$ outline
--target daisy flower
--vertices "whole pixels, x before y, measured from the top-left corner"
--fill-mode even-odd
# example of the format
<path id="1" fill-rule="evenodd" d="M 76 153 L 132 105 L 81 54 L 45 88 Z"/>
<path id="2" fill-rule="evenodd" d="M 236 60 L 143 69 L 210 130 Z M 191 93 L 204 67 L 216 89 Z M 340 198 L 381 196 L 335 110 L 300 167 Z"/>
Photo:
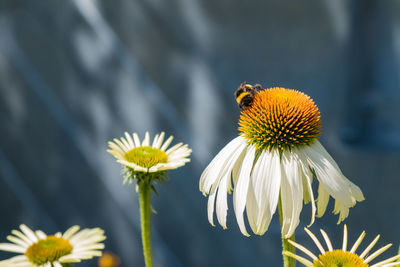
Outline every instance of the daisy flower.
<path id="1" fill-rule="evenodd" d="M 156 135 L 151 144 L 150 143 L 150 137 L 148 132 L 146 132 L 143 141 L 141 142 L 138 135 L 134 133 L 131 135 L 125 132 L 125 139 L 123 136 L 119 139 L 114 138 L 112 143 L 111 140 L 108 144 L 110 149 L 106 150 L 116 158 L 118 163 L 122 164 L 125 168 L 125 178 L 124 183 L 128 182 L 131 183 L 135 177 L 139 182 L 146 177 L 152 176 L 153 179 L 164 179 L 166 170 L 175 169 L 184 165 L 191 160 L 187 157 L 191 154 L 191 149 L 188 148 L 188 145 L 183 145 L 183 143 L 179 143 L 168 149 L 173 139 L 172 135 L 163 143 L 165 134 L 164 131 Z"/>
<path id="2" fill-rule="evenodd" d="M 280 88 L 261 89 L 256 91 L 251 85 L 243 84 L 238 89 L 239 94 L 237 100 L 242 110 L 239 121 L 239 127 L 240 135 L 227 144 L 217 155 L 206 168 L 201 176 L 199 186 L 200 190 L 208 199 L 208 220 L 214 226 L 213 217 L 215 204 L 218 222 L 225 229 L 228 206 L 227 201 L 227 193 L 233 192 L 233 205 L 239 227 L 244 235 L 249 236 L 244 221 L 244 211 L 246 211 L 249 224 L 253 232 L 258 235 L 263 235 L 267 230 L 272 217 L 275 212 L 279 201 L 282 209 L 282 236 L 288 238 L 292 236 L 299 222 L 299 218 L 303 203 L 311 203 L 312 210 L 310 226 L 314 221 L 315 213 L 319 217 L 323 215 L 326 209 L 330 196 L 335 199 L 334 213 L 339 215 L 339 223 L 348 216 L 349 208 L 354 206 L 356 202 L 364 199 L 361 190 L 344 176 L 335 162 L 317 139 L 321 132 L 321 123 L 319 110 L 310 97 L 303 93 L 296 90 Z M 315 204 L 312 186 L 313 176 L 319 181 L 318 196 L 317 200 L 318 212 Z"/>
<path id="3" fill-rule="evenodd" d="M 348 238 L 346 225 L 344 225 L 343 244 L 341 249 L 336 249 L 334 250 L 331 242 L 326 232 L 321 229 L 321 233 L 325 241 L 328 250 L 326 251 L 322 245 L 311 231 L 304 227 L 304 229 L 314 242 L 318 248 L 321 254 L 317 256 L 303 246 L 290 240 L 288 242 L 303 252 L 311 258 L 313 262 L 312 262 L 305 258 L 287 251 L 282 252 L 286 255 L 295 259 L 308 267 L 336 266 L 349 267 L 384 267 L 395 266 L 400 263 L 395 262 L 400 256 L 399 255 L 392 257 L 371 265 L 371 261 L 389 248 L 392 244 L 384 246 L 369 255 L 369 253 L 379 239 L 379 235 L 366 247 L 364 251 L 359 254 L 355 254 L 357 249 L 365 236 L 365 232 L 364 230 L 349 251 L 347 248 L 347 244 Z"/>
<path id="4" fill-rule="evenodd" d="M 12 230 L 12 234 L 6 237 L 12 243 L 0 243 L 0 250 L 22 254 L 0 262 L 0 266 L 49 267 L 62 267 L 63 264 L 79 262 L 82 260 L 90 259 L 96 256 L 101 256 L 104 245 L 102 241 L 106 239 L 104 232 L 101 228 L 85 229 L 79 231 L 80 227 L 76 226 L 70 227 L 63 235 L 59 232 L 53 235 L 47 235 L 43 232 L 39 230 L 33 231 L 25 225 L 21 224 L 20 230 Z"/>
<path id="5" fill-rule="evenodd" d="M 124 183 L 128 182 L 131 183 L 135 178 L 137 181 L 137 190 L 139 194 L 139 200 L 141 223 L 143 252 L 145 260 L 145 267 L 153 267 L 152 257 L 150 225 L 150 210 L 151 190 L 155 191 L 152 181 L 163 181 L 167 179 L 167 171 L 171 169 L 175 169 L 184 165 L 190 161 L 189 157 L 192 151 L 187 145 L 183 145 L 183 143 L 179 143 L 170 148 L 168 148 L 174 138 L 171 135 L 164 143 L 164 131 L 156 135 L 150 146 L 150 137 L 147 131 L 142 143 L 135 132 L 131 135 L 125 132 L 125 136 L 108 143 L 110 148 L 107 152 L 111 154 L 116 158 L 118 162 L 124 166 L 125 179 Z"/>

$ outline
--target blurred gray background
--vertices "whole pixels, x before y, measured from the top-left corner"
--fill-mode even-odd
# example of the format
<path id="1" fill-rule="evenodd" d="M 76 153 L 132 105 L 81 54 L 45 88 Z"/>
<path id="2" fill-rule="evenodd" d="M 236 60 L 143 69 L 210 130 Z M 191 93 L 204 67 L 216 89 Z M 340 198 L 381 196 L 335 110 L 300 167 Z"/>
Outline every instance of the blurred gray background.
<path id="1" fill-rule="evenodd" d="M 137 195 L 134 186 L 122 186 L 119 164 L 106 151 L 108 140 L 122 136 L 124 131 L 153 134 L 163 131 L 176 137 L 174 143 L 181 141 L 189 144 L 193 150 L 192 163 L 169 173 L 170 181 L 158 187 L 159 195 L 152 198 L 152 205 L 159 213 L 152 216 L 153 243 L 155 266 L 175 267 L 186 266 L 281 266 L 281 251 L 279 221 L 276 215 L 266 235 L 246 237 L 241 235 L 235 220 L 231 199 L 229 205 L 227 230 L 209 225 L 206 216 L 206 200 L 197 189 L 200 173 L 221 148 L 237 135 L 238 110 L 233 93 L 241 82 L 260 83 L 265 87 L 279 86 L 302 90 L 311 96 L 320 108 L 323 124 L 322 143 L 337 161 L 345 175 L 363 190 L 366 200 L 352 209 L 346 223 L 349 228 L 349 243 L 353 243 L 363 228 L 368 232 L 364 246 L 378 234 L 383 234 L 378 247 L 390 242 L 396 244 L 385 257 L 393 256 L 400 241 L 399 212 L 400 193 L 400 2 L 395 0 L 231 1 L 173 0 L 128 0 L 122 1 L 92 0 L 0 0 L 0 214 L 0 242 L 5 242 L 8 233 L 22 223 L 47 232 L 64 231 L 74 223 L 86 227 L 103 227 L 107 233 L 106 249 L 119 255 L 124 267 L 144 266 L 141 248 Z M 331 200 L 327 214 L 316 221 L 311 230 L 326 229 L 338 248 L 341 243 L 343 226 L 336 226 L 337 216 L 330 214 L 333 207 Z M 303 210 L 301 224 L 297 230 L 297 240 L 318 253 L 302 229 L 309 221 L 311 209 L 308 204 Z M 95 259 L 77 266 L 96 266 Z M 0 251 L 0 260 L 12 255 Z"/>

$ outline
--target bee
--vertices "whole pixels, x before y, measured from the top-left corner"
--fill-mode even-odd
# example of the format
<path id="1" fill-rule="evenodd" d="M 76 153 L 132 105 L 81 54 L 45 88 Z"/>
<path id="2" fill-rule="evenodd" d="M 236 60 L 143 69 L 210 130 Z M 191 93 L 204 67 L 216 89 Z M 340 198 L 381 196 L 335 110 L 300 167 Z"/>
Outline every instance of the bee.
<path id="1" fill-rule="evenodd" d="M 235 92 L 235 97 L 238 104 L 239 108 L 243 110 L 247 107 L 251 106 L 254 97 L 261 89 L 262 91 L 262 87 L 260 84 L 256 84 L 253 86 L 244 82 L 244 83 L 241 84 Z"/>

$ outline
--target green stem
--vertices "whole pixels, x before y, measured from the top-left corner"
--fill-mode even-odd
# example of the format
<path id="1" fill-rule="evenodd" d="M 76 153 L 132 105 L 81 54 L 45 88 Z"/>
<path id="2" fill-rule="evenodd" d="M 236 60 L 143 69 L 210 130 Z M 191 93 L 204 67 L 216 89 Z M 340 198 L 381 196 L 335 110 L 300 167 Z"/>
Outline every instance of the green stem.
<path id="1" fill-rule="evenodd" d="M 295 234 L 294 234 L 289 238 L 287 239 L 282 236 L 281 235 L 282 241 L 282 245 L 283 251 L 288 251 L 293 253 L 294 255 L 295 253 L 295 247 L 294 247 L 287 241 L 290 240 L 295 241 Z M 286 267 L 295 267 L 296 265 L 296 260 L 293 258 L 286 255 L 283 255 L 283 266 Z M 279 197 L 278 208 L 279 210 L 281 229 L 283 225 L 283 219 L 282 208 L 281 197 Z"/>
<path id="2" fill-rule="evenodd" d="M 150 226 L 150 205 L 151 187 L 150 183 L 144 182 L 139 184 L 139 193 L 140 215 L 141 219 L 142 241 L 143 249 L 145 264 L 146 267 L 153 267 L 152 256 Z"/>

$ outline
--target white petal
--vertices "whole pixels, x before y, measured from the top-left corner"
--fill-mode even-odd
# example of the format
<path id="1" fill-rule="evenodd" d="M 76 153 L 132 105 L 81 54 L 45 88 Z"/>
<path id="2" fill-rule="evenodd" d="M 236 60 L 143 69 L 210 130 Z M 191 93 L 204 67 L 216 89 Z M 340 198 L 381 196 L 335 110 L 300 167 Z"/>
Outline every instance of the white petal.
<path id="1" fill-rule="evenodd" d="M 216 204 L 216 212 L 218 221 L 221 226 L 225 229 L 227 228 L 226 223 L 226 219 L 228 207 L 227 200 L 227 195 L 228 179 L 230 179 L 230 174 L 228 175 L 224 175 L 219 184 L 218 189 Z"/>
<path id="2" fill-rule="evenodd" d="M 362 201 L 364 198 L 360 189 L 346 178 L 341 172 L 339 168 L 336 163 L 329 154 L 316 139 L 315 143 L 310 146 L 306 149 L 304 151 L 308 159 L 309 164 L 313 168 L 320 183 L 322 183 L 329 194 L 334 198 L 342 203 L 346 207 L 351 207 L 355 205 L 356 201 Z"/>
<path id="3" fill-rule="evenodd" d="M 122 150 L 122 148 L 113 142 L 108 142 L 109 147 L 113 150 L 111 151 L 113 151 L 117 152 L 122 155 L 126 152 Z"/>
<path id="4" fill-rule="evenodd" d="M 221 172 L 222 177 L 218 185 L 218 193 L 216 203 L 216 211 L 218 220 L 221 226 L 226 230 L 226 219 L 228 207 L 227 202 L 227 194 L 228 188 L 230 183 L 232 170 L 236 162 L 241 155 L 247 151 L 243 148 L 247 145 L 242 143 L 242 149 L 236 149 L 228 159 Z M 216 182 L 213 187 L 217 184 Z"/>
<path id="5" fill-rule="evenodd" d="M 0 243 L 0 250 L 12 252 L 19 253 L 25 253 L 26 249 L 26 247 L 9 243 Z"/>
<path id="6" fill-rule="evenodd" d="M 257 227 L 256 223 L 259 212 L 259 208 L 258 205 L 253 188 L 254 188 L 253 181 L 252 177 L 250 177 L 247 195 L 246 204 L 246 211 L 248 219 L 248 221 L 253 232 L 256 232 Z"/>
<path id="7" fill-rule="evenodd" d="M 182 147 L 183 143 L 181 143 L 183 142 L 179 143 L 175 145 L 164 152 L 169 156 L 172 155 L 175 151 L 181 147 Z"/>
<path id="8" fill-rule="evenodd" d="M 171 143 L 173 139 L 173 136 L 170 136 L 164 143 L 161 147 L 160 150 L 165 151 Z"/>
<path id="9" fill-rule="evenodd" d="M 150 137 L 149 132 L 146 131 L 144 141 L 143 139 L 142 146 L 150 146 Z"/>
<path id="10" fill-rule="evenodd" d="M 249 222 L 254 234 L 262 235 L 267 230 L 273 214 L 275 213 L 279 197 L 281 178 L 280 156 L 278 151 L 273 150 L 271 151 L 262 151 L 260 156 L 254 166 L 251 178 L 252 182 L 250 185 L 249 191 L 251 191 L 251 198 L 254 198 L 253 201 L 255 200 L 258 208 L 257 212 L 257 216 L 252 224 L 250 219 Z"/>
<path id="11" fill-rule="evenodd" d="M 38 239 L 33 231 L 25 225 L 23 223 L 21 226 L 20 224 L 20 228 L 25 235 L 31 240 L 34 242 L 37 242 L 38 240 Z"/>
<path id="12" fill-rule="evenodd" d="M 132 137 L 129 133 L 125 132 L 125 135 L 131 149 L 135 148 L 135 145 L 133 141 Z"/>
<path id="13" fill-rule="evenodd" d="M 244 236 L 249 236 L 245 226 L 243 214 L 246 205 L 247 195 L 249 185 L 250 177 L 251 172 L 254 161 L 256 149 L 253 145 L 249 145 L 245 151 L 245 155 L 243 161 L 239 167 L 237 178 L 233 195 L 233 201 L 234 209 L 236 216 L 237 222 L 241 231 Z M 232 173 L 233 178 L 237 175 L 232 172 Z"/>
<path id="14" fill-rule="evenodd" d="M 15 256 L 6 260 L 0 261 L 0 267 L 1 266 L 3 267 L 15 266 L 10 264 L 15 264 L 18 266 L 33 266 L 25 255 L 17 255 L 19 256 Z M 5 264 L 3 265 L 1 265 L 1 264 Z"/>
<path id="15" fill-rule="evenodd" d="M 135 147 L 132 146 L 131 147 L 127 140 L 123 137 L 120 138 L 120 139 L 128 150 L 130 150 Z"/>
<path id="16" fill-rule="evenodd" d="M 208 200 L 208 206 L 207 210 L 209 223 L 213 226 L 215 226 L 214 222 L 213 221 L 214 204 L 215 202 L 216 192 L 213 192 L 215 193 L 209 195 Z"/>
<path id="17" fill-rule="evenodd" d="M 311 202 L 312 213 L 310 222 L 308 226 L 308 227 L 312 225 L 314 223 L 316 211 L 316 207 L 315 202 L 312 186 L 313 175 L 308 165 L 307 160 L 307 159 L 303 157 L 302 153 L 298 153 L 298 152 L 295 148 L 294 153 L 298 155 L 298 158 L 299 164 L 301 168 L 301 172 L 303 184 L 303 193 L 304 203 L 306 204 L 309 202 Z M 307 199 L 308 201 L 305 200 Z"/>
<path id="18" fill-rule="evenodd" d="M 156 134 L 153 140 L 153 142 L 151 146 L 154 147 L 155 147 L 156 144 L 159 138 L 159 134 Z"/>
<path id="19" fill-rule="evenodd" d="M 66 239 L 70 239 L 73 235 L 79 231 L 80 227 L 77 225 L 71 227 L 63 234 L 63 238 Z"/>
<path id="20" fill-rule="evenodd" d="M 119 140 L 115 138 L 113 140 L 115 144 L 117 144 L 122 150 L 126 152 L 130 150 L 129 147 L 127 147 Z"/>
<path id="21" fill-rule="evenodd" d="M 234 152 L 240 149 L 243 150 L 246 145 L 244 138 L 239 136 L 227 144 L 215 157 L 206 168 L 203 172 L 200 178 L 199 187 L 200 191 L 204 194 L 209 194 L 211 188 L 215 182 L 219 182 L 220 177 L 221 179 L 222 172 L 224 168 L 226 163 Z"/>
<path id="22" fill-rule="evenodd" d="M 40 230 L 36 230 L 35 232 L 36 236 L 40 239 L 46 239 L 47 236 L 44 232 Z"/>
<path id="23" fill-rule="evenodd" d="M 19 238 L 12 235 L 9 235 L 8 237 L 7 235 L 7 239 L 11 242 L 25 248 L 28 248 L 30 245 L 30 243 L 28 243 L 25 241 Z"/>
<path id="24" fill-rule="evenodd" d="M 162 131 L 158 139 L 157 138 L 157 142 L 156 143 L 156 138 L 153 143 L 153 147 L 158 148 L 160 148 L 164 139 L 165 133 L 163 132 Z"/>
<path id="25" fill-rule="evenodd" d="M 322 183 L 320 183 L 318 189 L 317 206 L 318 208 L 317 217 L 322 217 L 326 210 L 329 200 L 329 194 L 327 191 L 324 187 Z"/>
<path id="26" fill-rule="evenodd" d="M 348 217 L 349 212 L 349 208 L 341 204 L 339 200 L 336 200 L 335 203 L 335 205 L 333 213 L 335 214 L 339 214 L 339 218 L 337 224 L 338 224 L 344 220 L 344 219 Z"/>
<path id="27" fill-rule="evenodd" d="M 137 165 L 131 162 L 125 161 L 127 160 L 122 160 L 118 159 L 117 162 L 124 165 L 129 167 L 135 170 L 136 171 L 138 171 L 147 172 L 147 168 Z"/>
<path id="28" fill-rule="evenodd" d="M 17 230 L 12 230 L 11 233 L 20 238 L 20 239 L 25 241 L 26 243 L 31 244 L 35 242 L 35 241 L 30 240 L 28 237 L 21 232 Z"/>
<path id="29" fill-rule="evenodd" d="M 300 168 L 296 155 L 289 151 L 284 151 L 282 154 L 281 166 L 282 166 L 281 194 L 282 212 L 282 234 L 285 238 L 289 238 L 293 235 L 295 230 L 299 223 L 299 218 L 303 203 L 303 186 L 301 176 Z"/>
<path id="30" fill-rule="evenodd" d="M 135 145 L 135 147 L 140 147 L 141 145 L 140 139 L 137 133 L 133 133 L 133 137 Z"/>

